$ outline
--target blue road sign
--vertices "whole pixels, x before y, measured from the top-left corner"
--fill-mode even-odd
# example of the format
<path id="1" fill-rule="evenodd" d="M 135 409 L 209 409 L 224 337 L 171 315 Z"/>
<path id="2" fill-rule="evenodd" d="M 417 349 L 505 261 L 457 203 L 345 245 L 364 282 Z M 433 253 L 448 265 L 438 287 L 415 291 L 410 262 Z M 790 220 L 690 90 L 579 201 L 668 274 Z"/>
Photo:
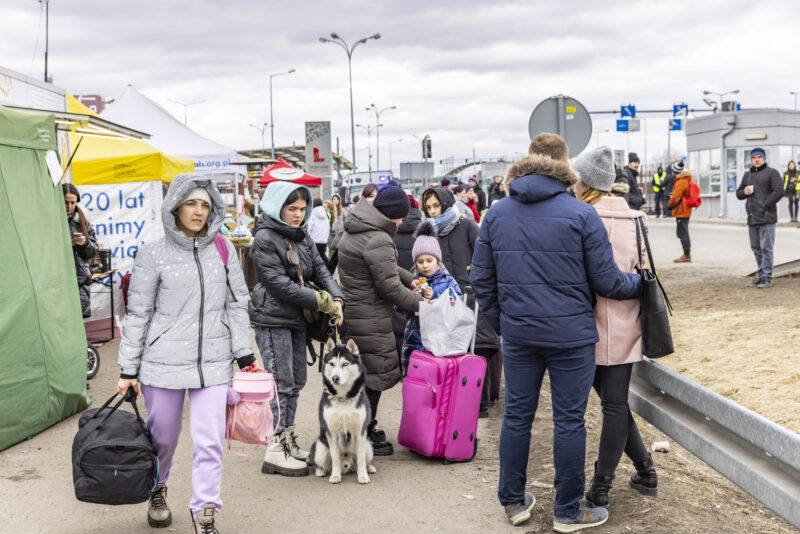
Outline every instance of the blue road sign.
<path id="1" fill-rule="evenodd" d="M 678 131 L 682 130 L 682 119 L 670 119 L 669 125 L 669 129 L 672 131 Z"/>
<path id="2" fill-rule="evenodd" d="M 636 115 L 636 109 L 635 105 L 622 105 L 621 108 L 621 117 L 629 117 L 634 118 Z"/>
<path id="3" fill-rule="evenodd" d="M 629 131 L 629 121 L 626 119 L 617 119 L 616 124 L 616 131 L 619 132 L 625 132 Z"/>
<path id="4" fill-rule="evenodd" d="M 673 116 L 680 116 L 680 115 L 684 116 L 688 115 L 688 104 L 677 104 L 673 105 Z"/>

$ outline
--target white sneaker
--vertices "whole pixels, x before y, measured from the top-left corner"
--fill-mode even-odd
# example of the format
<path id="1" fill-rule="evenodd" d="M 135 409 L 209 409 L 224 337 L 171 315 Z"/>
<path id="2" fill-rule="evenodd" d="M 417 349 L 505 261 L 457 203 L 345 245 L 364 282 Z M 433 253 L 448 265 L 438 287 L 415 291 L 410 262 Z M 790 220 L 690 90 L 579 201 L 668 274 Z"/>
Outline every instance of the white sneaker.
<path id="1" fill-rule="evenodd" d="M 304 462 L 293 457 L 288 442 L 289 434 L 285 432 L 279 436 L 274 437 L 267 448 L 262 466 L 262 473 L 267 474 L 279 474 L 285 476 L 296 477 L 307 476 L 309 473 L 308 465 Z"/>
<path id="2" fill-rule="evenodd" d="M 301 461 L 306 462 L 310 451 L 302 450 L 297 443 L 296 439 L 296 435 L 294 431 L 294 426 L 286 428 L 285 434 L 289 433 L 286 441 L 290 451 L 291 456 L 296 459 Z"/>

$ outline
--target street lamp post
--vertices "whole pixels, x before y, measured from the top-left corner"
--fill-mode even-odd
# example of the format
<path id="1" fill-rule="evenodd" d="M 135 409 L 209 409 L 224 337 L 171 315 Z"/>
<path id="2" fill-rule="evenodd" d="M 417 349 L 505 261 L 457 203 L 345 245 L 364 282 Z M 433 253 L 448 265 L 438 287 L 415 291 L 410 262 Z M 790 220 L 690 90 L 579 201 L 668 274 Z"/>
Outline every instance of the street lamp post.
<path id="1" fill-rule="evenodd" d="M 184 103 L 170 98 L 169 100 L 177 104 L 184 106 L 184 125 L 188 127 L 188 115 L 187 111 L 188 107 L 194 105 L 199 104 L 205 102 L 203 101 L 197 101 L 188 103 Z"/>
<path id="2" fill-rule="evenodd" d="M 346 52 L 348 59 L 349 87 L 350 97 L 351 133 L 351 140 L 353 164 L 354 169 L 357 167 L 356 162 L 356 156 L 354 128 L 355 128 L 354 119 L 352 80 L 352 68 L 351 61 L 353 52 L 358 45 L 366 43 L 370 39 L 378 39 L 382 36 L 378 33 L 371 36 L 360 39 L 349 45 L 335 32 L 330 34 L 330 39 L 322 37 L 318 40 L 323 43 L 334 43 L 342 47 Z"/>
<path id="3" fill-rule="evenodd" d="M 380 115 L 384 112 L 388 110 L 397 110 L 396 106 L 392 106 L 384 108 L 379 110 L 374 103 L 367 107 L 365 111 L 373 111 L 376 116 L 376 125 L 378 125 L 376 129 L 376 137 L 377 159 L 377 166 L 380 171 L 380 149 L 379 128 L 383 125 L 378 124 L 380 121 Z"/>
<path id="4" fill-rule="evenodd" d="M 392 145 L 399 142 L 402 142 L 403 140 L 402 138 L 396 139 L 398 140 L 387 142 L 388 146 L 389 144 L 390 156 L 390 164 L 389 169 L 391 172 L 392 168 Z"/>
<path id="5" fill-rule="evenodd" d="M 271 159 L 275 160 L 274 139 L 274 122 L 273 113 L 272 80 L 275 77 L 289 74 L 293 73 L 297 70 L 293 68 L 285 72 L 282 72 L 269 75 L 269 84 L 270 106 L 270 119 L 271 141 Z"/>
<path id="6" fill-rule="evenodd" d="M 720 101 L 720 111 L 722 111 L 722 106 L 723 98 L 725 95 L 732 94 L 737 94 L 739 93 L 739 89 L 738 89 L 730 91 L 724 92 L 718 93 L 720 92 L 716 92 L 704 90 L 703 93 L 704 95 L 708 95 L 712 94 L 719 97 Z"/>
<path id="7" fill-rule="evenodd" d="M 794 111 L 796 111 L 798 110 L 798 106 L 797 97 L 800 92 L 796 91 L 790 91 L 790 95 L 793 95 L 794 97 Z"/>
<path id="8" fill-rule="evenodd" d="M 377 129 L 383 125 L 379 124 L 375 126 L 357 124 L 354 126 L 363 128 L 367 131 L 368 135 L 368 170 L 370 173 L 370 178 L 371 176 L 372 169 L 371 164 L 371 132 Z"/>
<path id="9" fill-rule="evenodd" d="M 265 149 L 265 132 L 267 128 L 269 125 L 265 122 L 262 126 L 258 126 L 251 123 L 249 123 L 249 126 L 256 129 L 260 131 L 261 135 L 262 143 L 262 151 L 266 150 Z"/>

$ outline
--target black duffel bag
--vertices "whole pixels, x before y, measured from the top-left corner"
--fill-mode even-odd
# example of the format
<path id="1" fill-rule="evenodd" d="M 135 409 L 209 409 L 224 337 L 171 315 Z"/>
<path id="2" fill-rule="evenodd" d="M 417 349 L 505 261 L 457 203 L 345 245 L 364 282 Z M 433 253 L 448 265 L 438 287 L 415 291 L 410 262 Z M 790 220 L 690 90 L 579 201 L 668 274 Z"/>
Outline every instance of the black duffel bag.
<path id="1" fill-rule="evenodd" d="M 72 450 L 73 480 L 76 498 L 81 501 L 109 505 L 136 504 L 147 501 L 158 481 L 158 459 L 153 447 L 150 433 L 139 415 L 134 393 L 131 387 L 126 394 L 112 408 L 108 407 L 118 394 L 111 397 L 101 408 L 89 410 L 80 417 L 78 431 L 74 439 Z M 126 399 L 132 404 L 135 414 L 118 409 Z"/>

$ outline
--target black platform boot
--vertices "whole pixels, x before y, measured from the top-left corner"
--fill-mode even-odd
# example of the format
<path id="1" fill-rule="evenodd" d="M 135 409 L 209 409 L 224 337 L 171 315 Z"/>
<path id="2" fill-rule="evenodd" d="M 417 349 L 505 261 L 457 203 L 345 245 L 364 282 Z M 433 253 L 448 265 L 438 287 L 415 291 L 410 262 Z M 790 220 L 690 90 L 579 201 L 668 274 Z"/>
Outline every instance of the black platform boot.
<path id="1" fill-rule="evenodd" d="M 648 453 L 648 458 L 639 463 L 634 463 L 637 472 L 630 477 L 629 484 L 630 487 L 640 492 L 640 494 L 650 496 L 657 496 L 657 476 L 651 456 Z"/>
<path id="2" fill-rule="evenodd" d="M 588 507 L 597 507 L 608 508 L 609 501 L 608 498 L 608 493 L 611 488 L 613 479 L 615 478 L 613 474 L 607 474 L 597 473 L 597 462 L 595 462 L 595 473 L 592 479 L 590 488 L 585 496 Z"/>

